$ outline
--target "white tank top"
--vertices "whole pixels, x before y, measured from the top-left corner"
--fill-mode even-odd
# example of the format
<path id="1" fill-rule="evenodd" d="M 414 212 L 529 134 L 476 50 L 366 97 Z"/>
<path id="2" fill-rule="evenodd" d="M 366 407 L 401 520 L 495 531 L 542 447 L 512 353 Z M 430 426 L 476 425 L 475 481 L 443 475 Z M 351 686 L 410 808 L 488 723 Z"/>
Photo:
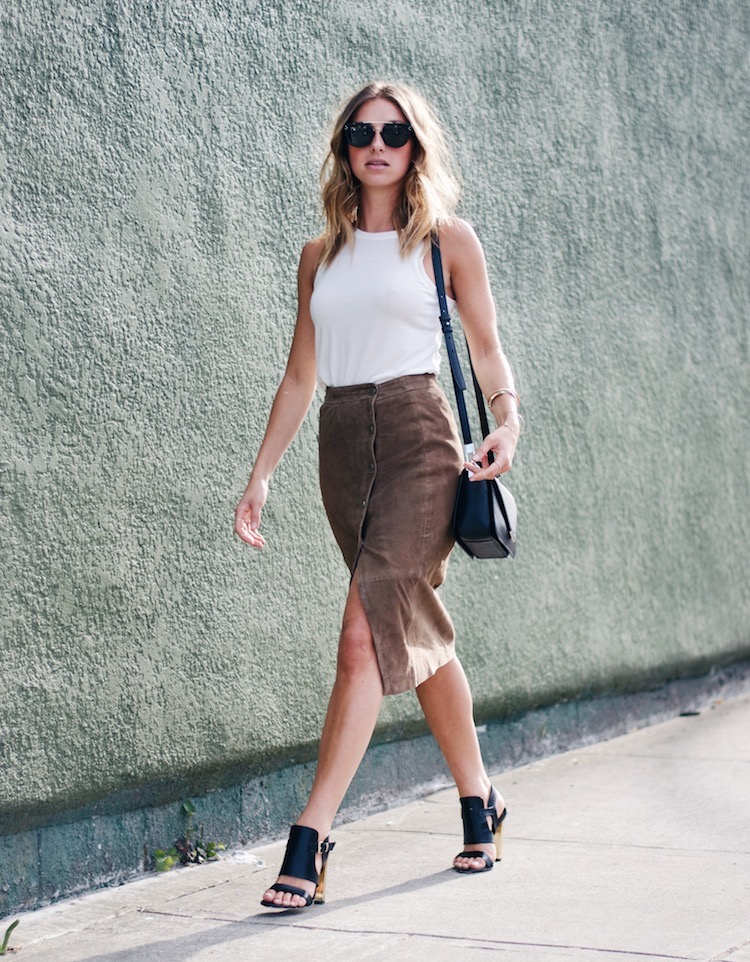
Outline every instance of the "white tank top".
<path id="1" fill-rule="evenodd" d="M 439 372 L 442 336 L 436 287 L 424 268 L 425 247 L 421 245 L 413 253 L 401 258 L 397 231 L 373 233 L 356 230 L 353 246 L 345 246 L 330 265 L 317 269 L 310 306 L 314 326 L 318 378 L 323 385 L 337 387 L 368 383 L 379 383 L 406 375 Z M 456 302 L 448 299 L 451 311 Z"/>

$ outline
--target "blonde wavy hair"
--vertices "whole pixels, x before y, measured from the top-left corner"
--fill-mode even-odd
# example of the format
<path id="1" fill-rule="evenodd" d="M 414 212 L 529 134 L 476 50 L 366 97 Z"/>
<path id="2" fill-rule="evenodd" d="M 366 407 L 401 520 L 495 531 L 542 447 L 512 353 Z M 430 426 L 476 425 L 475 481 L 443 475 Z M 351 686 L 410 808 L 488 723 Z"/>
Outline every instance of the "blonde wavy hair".
<path id="1" fill-rule="evenodd" d="M 402 195 L 394 213 L 394 225 L 398 233 L 402 255 L 407 255 L 436 232 L 439 222 L 453 216 L 460 190 L 442 127 L 430 106 L 419 93 L 402 84 L 373 82 L 362 88 L 347 101 L 335 122 L 328 152 L 321 173 L 321 186 L 326 222 L 320 261 L 324 265 L 330 264 L 345 244 L 353 241 L 360 201 L 360 184 L 351 172 L 343 127 L 355 114 L 361 105 L 375 98 L 387 99 L 399 108 L 413 129 L 413 147 L 412 162 L 404 182 Z"/>

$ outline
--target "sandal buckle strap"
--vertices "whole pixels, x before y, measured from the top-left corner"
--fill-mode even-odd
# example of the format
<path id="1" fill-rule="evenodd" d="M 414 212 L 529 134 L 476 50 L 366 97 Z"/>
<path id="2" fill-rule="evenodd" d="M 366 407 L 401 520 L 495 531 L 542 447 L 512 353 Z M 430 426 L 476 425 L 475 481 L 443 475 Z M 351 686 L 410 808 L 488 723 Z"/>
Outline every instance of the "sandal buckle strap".
<path id="1" fill-rule="evenodd" d="M 315 863 L 315 857 L 319 849 L 318 832 L 306 826 L 293 825 L 291 828 L 286 850 L 282 865 L 280 874 L 302 879 L 317 884 L 319 876 Z"/>
<path id="2" fill-rule="evenodd" d="M 477 796 L 461 797 L 461 811 L 464 830 L 464 844 L 481 844 L 492 843 L 500 821 L 495 803 L 497 796 L 493 787 L 488 802 Z M 491 830 L 488 825 L 487 819 L 490 819 Z"/>

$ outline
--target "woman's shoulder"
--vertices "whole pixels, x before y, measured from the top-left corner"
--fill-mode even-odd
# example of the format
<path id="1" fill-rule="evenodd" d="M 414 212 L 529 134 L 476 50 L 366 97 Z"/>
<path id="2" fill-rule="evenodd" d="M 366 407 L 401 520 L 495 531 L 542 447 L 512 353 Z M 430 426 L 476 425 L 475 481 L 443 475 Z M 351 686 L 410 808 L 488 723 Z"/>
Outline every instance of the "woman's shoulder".
<path id="1" fill-rule="evenodd" d="M 440 221 L 439 227 L 439 234 L 441 245 L 446 244 L 453 246 L 464 245 L 468 244 L 472 245 L 478 245 L 479 241 L 475 230 L 470 222 L 464 219 L 456 217 L 452 217 Z"/>
<path id="2" fill-rule="evenodd" d="M 300 262 L 311 262 L 317 264 L 321 256 L 324 247 L 325 239 L 322 235 L 306 242 L 303 247 L 300 258 Z"/>
<path id="3" fill-rule="evenodd" d="M 304 244 L 301 252 L 299 264 L 299 272 L 301 276 L 305 276 L 311 279 L 314 277 L 320 262 L 324 246 L 324 239 L 322 236 L 313 239 Z"/>
<path id="4" fill-rule="evenodd" d="M 472 261 L 478 258 L 483 261 L 484 257 L 482 245 L 472 225 L 464 219 L 454 217 L 440 222 L 439 233 L 441 248 L 447 260 L 455 264 L 466 261 Z"/>

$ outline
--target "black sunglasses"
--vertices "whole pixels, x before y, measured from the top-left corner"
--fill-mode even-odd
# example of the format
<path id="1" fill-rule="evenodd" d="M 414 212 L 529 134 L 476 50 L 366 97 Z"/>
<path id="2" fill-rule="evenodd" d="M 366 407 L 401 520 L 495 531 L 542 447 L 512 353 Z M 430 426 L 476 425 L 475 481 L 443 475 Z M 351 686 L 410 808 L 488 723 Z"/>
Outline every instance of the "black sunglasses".
<path id="1" fill-rule="evenodd" d="M 399 148 L 408 143 L 414 130 L 410 124 L 398 122 L 388 122 L 380 125 L 380 134 L 385 145 L 390 148 Z M 356 148 L 362 148 L 371 144 L 377 130 L 371 123 L 363 122 L 349 122 L 344 125 L 343 129 L 346 142 Z"/>

